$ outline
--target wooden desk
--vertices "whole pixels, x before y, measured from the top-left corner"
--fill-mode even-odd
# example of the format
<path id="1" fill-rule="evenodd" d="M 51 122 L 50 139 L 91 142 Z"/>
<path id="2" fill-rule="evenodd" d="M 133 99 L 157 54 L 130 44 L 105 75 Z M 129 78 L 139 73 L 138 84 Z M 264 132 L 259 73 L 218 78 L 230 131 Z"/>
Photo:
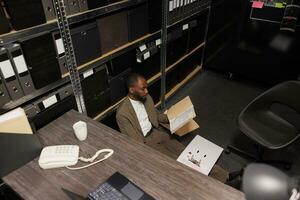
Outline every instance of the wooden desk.
<path id="1" fill-rule="evenodd" d="M 244 194 L 211 178 L 201 174 L 144 145 L 137 142 L 128 137 L 117 132 L 104 125 L 89 118 L 81 115 L 74 111 L 70 111 L 58 119 L 49 124 L 38 132 L 41 141 L 44 145 L 77 144 L 80 146 L 80 155 L 87 156 L 87 154 L 93 155 L 98 149 L 107 148 L 112 148 L 115 152 L 113 156 L 107 160 L 89 168 L 77 171 L 72 171 L 65 168 L 46 170 L 40 168 L 36 159 L 3 178 L 4 182 L 17 192 L 23 199 L 54 200 L 58 200 L 69 199 L 61 189 L 64 188 L 80 195 L 85 196 L 115 172 L 118 171 L 135 183 L 145 191 L 157 199 L 169 200 L 173 199 L 188 200 L 245 200 Z M 74 136 L 72 128 L 72 124 L 79 120 L 83 120 L 88 122 L 88 136 L 87 140 L 83 142 L 79 142 Z"/>

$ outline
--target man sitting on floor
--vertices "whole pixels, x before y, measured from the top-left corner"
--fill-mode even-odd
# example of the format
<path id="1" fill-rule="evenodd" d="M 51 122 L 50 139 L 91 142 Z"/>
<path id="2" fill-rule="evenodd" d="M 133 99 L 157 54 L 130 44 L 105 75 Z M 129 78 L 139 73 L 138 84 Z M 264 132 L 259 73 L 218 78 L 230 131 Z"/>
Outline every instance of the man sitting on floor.
<path id="1" fill-rule="evenodd" d="M 128 76 L 126 84 L 128 89 L 128 94 L 122 104 L 118 108 L 116 116 L 117 122 L 121 132 L 139 141 L 144 143 L 149 146 L 175 159 L 178 157 L 185 147 L 168 133 L 161 127 L 160 128 L 160 123 L 169 123 L 166 115 L 161 113 L 156 109 L 152 98 L 148 93 L 147 86 L 147 82 L 143 76 L 138 74 L 133 73 Z"/>

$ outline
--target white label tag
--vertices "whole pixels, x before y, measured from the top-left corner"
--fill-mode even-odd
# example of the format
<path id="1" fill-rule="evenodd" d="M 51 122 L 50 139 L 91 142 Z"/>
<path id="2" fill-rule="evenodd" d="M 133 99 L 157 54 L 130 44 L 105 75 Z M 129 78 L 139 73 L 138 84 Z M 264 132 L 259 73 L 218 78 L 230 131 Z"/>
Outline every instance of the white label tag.
<path id="1" fill-rule="evenodd" d="M 65 52 L 65 51 L 62 39 L 60 39 L 62 38 L 58 39 L 54 42 L 56 42 L 56 46 L 58 54 L 59 55 Z"/>
<path id="2" fill-rule="evenodd" d="M 156 45 L 157 46 L 161 44 L 161 39 L 158 39 L 155 41 Z"/>
<path id="3" fill-rule="evenodd" d="M 185 30 L 189 28 L 189 24 L 184 24 L 182 28 L 182 30 Z"/>
<path id="4" fill-rule="evenodd" d="M 56 95 L 54 95 L 42 101 L 43 104 L 45 108 L 51 107 L 50 106 L 55 104 L 56 102 L 57 104 L 57 100 Z"/>
<path id="5" fill-rule="evenodd" d="M 181 0 L 177 0 L 177 7 L 179 7 L 180 1 Z"/>
<path id="6" fill-rule="evenodd" d="M 187 0 L 185 0 L 184 3 L 185 6 L 187 4 Z"/>
<path id="7" fill-rule="evenodd" d="M 184 6 L 183 5 L 184 0 L 181 0 L 180 5 L 180 6 Z"/>
<path id="8" fill-rule="evenodd" d="M 169 12 L 173 11 L 173 1 L 169 1 Z"/>
<path id="9" fill-rule="evenodd" d="M 15 72 L 14 71 L 11 63 L 10 60 L 8 60 L 0 62 L 0 68 L 2 72 L 5 79 L 9 78 L 13 76 L 15 76 Z"/>
<path id="10" fill-rule="evenodd" d="M 177 5 L 176 2 L 178 0 L 173 0 L 173 9 L 177 8 L 176 5 Z"/>
<path id="11" fill-rule="evenodd" d="M 24 58 L 23 55 L 19 55 L 19 56 L 13 58 L 13 60 L 17 69 L 17 70 L 19 74 L 24 72 L 28 71 L 28 68 Z"/>
<path id="12" fill-rule="evenodd" d="M 138 58 L 135 60 L 139 63 L 141 63 L 142 62 L 140 58 Z"/>
<path id="13" fill-rule="evenodd" d="M 139 48 L 141 52 L 142 52 L 147 49 L 146 45 L 144 44 L 143 46 L 142 44 Z"/>
<path id="14" fill-rule="evenodd" d="M 144 60 L 148 59 L 150 56 L 150 52 L 149 51 L 147 52 L 142 56 L 144 56 Z"/>
<path id="15" fill-rule="evenodd" d="M 84 72 L 83 73 L 83 77 L 86 78 L 90 76 L 94 73 L 93 70 L 94 69 L 89 69 L 91 70 L 88 70 Z"/>

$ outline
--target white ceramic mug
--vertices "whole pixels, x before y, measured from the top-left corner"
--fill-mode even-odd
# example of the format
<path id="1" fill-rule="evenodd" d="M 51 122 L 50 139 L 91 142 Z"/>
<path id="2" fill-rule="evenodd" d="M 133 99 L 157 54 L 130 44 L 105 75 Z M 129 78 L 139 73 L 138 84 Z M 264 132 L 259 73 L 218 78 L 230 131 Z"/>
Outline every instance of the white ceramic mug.
<path id="1" fill-rule="evenodd" d="M 73 129 L 76 137 L 77 137 L 78 140 L 83 141 L 87 138 L 87 123 L 82 121 L 80 121 L 76 122 L 73 126 Z"/>

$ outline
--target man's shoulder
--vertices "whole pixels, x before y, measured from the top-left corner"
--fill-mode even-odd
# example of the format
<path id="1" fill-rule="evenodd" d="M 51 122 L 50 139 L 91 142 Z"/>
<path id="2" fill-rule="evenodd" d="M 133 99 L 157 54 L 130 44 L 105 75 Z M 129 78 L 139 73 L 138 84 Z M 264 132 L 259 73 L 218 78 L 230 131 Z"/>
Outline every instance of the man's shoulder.
<path id="1" fill-rule="evenodd" d="M 126 96 L 125 98 L 119 105 L 117 109 L 116 114 L 118 116 L 122 115 L 126 115 L 128 108 L 128 103 L 127 105 L 128 101 L 127 103 L 128 100 Z"/>

